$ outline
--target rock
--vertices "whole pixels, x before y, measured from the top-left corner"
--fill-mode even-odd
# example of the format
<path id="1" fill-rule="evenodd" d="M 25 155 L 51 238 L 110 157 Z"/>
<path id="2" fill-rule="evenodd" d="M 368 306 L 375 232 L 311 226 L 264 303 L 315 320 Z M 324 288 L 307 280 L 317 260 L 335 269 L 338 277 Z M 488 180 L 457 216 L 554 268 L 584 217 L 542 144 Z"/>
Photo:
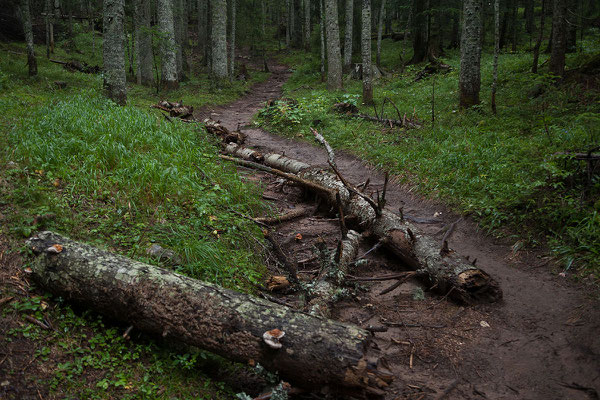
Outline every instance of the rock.
<path id="1" fill-rule="evenodd" d="M 176 266 L 181 264 L 181 258 L 174 251 L 164 248 L 157 244 L 152 244 L 152 246 L 147 249 L 146 253 L 150 256 L 157 259 L 160 262 L 166 265 L 172 266 Z"/>

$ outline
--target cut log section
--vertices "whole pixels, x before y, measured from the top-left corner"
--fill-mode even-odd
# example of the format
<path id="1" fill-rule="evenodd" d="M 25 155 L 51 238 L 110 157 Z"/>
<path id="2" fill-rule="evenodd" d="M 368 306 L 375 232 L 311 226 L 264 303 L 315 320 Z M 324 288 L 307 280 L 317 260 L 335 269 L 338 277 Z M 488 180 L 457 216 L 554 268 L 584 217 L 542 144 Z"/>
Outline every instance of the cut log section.
<path id="1" fill-rule="evenodd" d="M 366 353 L 372 336 L 368 331 L 352 325 L 311 316 L 293 309 L 206 283 L 163 269 L 129 259 L 89 245 L 77 242 L 51 232 L 42 232 L 28 241 L 28 245 L 36 256 L 32 266 L 33 278 L 46 289 L 55 294 L 84 305 L 117 320 L 123 321 L 143 331 L 168 337 L 215 353 L 232 360 L 242 362 L 257 362 L 298 386 L 313 389 L 326 385 L 339 390 L 347 389 L 382 394 L 371 378 L 379 373 L 367 359 Z"/>
<path id="2" fill-rule="evenodd" d="M 346 187 L 337 176 L 327 171 L 279 154 L 261 154 L 264 159 L 263 163 L 272 168 L 294 174 L 305 180 L 330 189 L 330 193 L 320 192 L 332 206 L 336 204 L 335 192 L 339 192 L 345 214 L 357 216 L 361 226 L 383 240 L 384 245 L 406 266 L 418 272 L 418 276 L 426 279 L 431 287 L 457 301 L 467 303 L 499 301 L 502 297 L 502 292 L 497 282 L 487 273 L 453 251 L 444 247 L 440 248 L 439 243 L 400 216 L 384 210 L 379 214 L 369 202 Z M 230 144 L 224 148 L 227 153 L 242 158 L 251 159 L 253 151 L 234 144 Z"/>

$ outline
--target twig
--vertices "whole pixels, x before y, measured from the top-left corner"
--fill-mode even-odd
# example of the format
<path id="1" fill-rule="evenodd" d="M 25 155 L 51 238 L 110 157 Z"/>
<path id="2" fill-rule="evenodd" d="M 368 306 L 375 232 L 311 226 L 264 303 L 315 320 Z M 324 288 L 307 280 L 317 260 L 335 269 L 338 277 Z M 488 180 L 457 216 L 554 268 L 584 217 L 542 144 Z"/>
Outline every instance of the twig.
<path id="1" fill-rule="evenodd" d="M 381 216 L 381 210 L 379 210 L 378 206 L 373 199 L 363 193 L 362 193 L 350 185 L 348 183 L 343 177 L 340 173 L 335 166 L 330 163 L 330 165 L 334 171 L 337 176 L 348 191 L 357 195 L 362 198 L 369 203 L 374 210 L 377 216 Z"/>
<path id="2" fill-rule="evenodd" d="M 262 217 L 254 218 L 253 220 L 258 223 L 270 225 L 277 224 L 283 222 L 288 221 L 304 216 L 307 212 L 309 208 L 301 207 L 297 207 L 283 214 L 273 217 Z"/>
<path id="3" fill-rule="evenodd" d="M 448 228 L 442 240 L 442 244 L 447 241 L 454 231 L 458 223 L 461 222 L 463 218 L 461 216 L 460 218 L 451 224 Z"/>
<path id="4" fill-rule="evenodd" d="M 379 249 L 384 243 L 384 241 L 383 240 L 379 240 L 373 247 L 366 252 L 360 257 L 359 256 L 358 260 L 363 259 L 369 254 Z"/>
<path id="5" fill-rule="evenodd" d="M 326 140 L 318 131 L 311 127 L 310 129 L 313 134 L 314 134 L 315 138 L 315 140 L 325 147 L 326 151 L 327 151 L 329 163 L 334 165 L 335 167 L 335 156 L 334 152 L 332 148 Z"/>
<path id="6" fill-rule="evenodd" d="M 29 315 L 25 315 L 23 318 L 28 321 L 46 330 L 50 330 L 52 329 L 50 326 L 43 322 Z"/>
<path id="7" fill-rule="evenodd" d="M 234 162 L 239 165 L 249 168 L 257 169 L 266 172 L 279 176 L 283 177 L 287 179 L 298 183 L 305 187 L 321 193 L 325 194 L 329 196 L 333 196 L 333 191 L 323 186 L 313 182 L 308 181 L 299 177 L 296 175 L 284 172 L 261 164 L 250 161 L 240 159 L 223 155 L 219 155 L 220 158 L 226 160 Z"/>
<path id="8" fill-rule="evenodd" d="M 405 282 L 409 279 L 416 275 L 416 271 L 410 271 L 414 273 L 406 273 L 404 277 L 400 279 L 395 283 L 389 287 L 380 292 L 380 296 L 388 293 L 394 290 Z"/>
<path id="9" fill-rule="evenodd" d="M 358 277 L 347 275 L 350 279 L 347 279 L 348 282 L 361 281 L 384 281 L 398 279 L 408 279 L 417 275 L 419 273 L 416 271 L 407 271 L 402 273 L 386 275 L 377 277 Z"/>

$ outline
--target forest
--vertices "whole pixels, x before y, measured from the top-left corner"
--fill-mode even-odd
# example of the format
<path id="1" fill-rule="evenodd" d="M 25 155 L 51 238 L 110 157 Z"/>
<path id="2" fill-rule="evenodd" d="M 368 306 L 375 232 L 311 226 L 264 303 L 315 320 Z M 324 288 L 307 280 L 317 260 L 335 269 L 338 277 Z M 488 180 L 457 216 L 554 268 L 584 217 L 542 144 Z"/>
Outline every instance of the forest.
<path id="1" fill-rule="evenodd" d="M 3 0 L 0 15 L 0 399 L 237 399 L 241 400 L 330 399 L 599 399 L 600 393 L 600 1 L 593 0 L 97 0 Z"/>

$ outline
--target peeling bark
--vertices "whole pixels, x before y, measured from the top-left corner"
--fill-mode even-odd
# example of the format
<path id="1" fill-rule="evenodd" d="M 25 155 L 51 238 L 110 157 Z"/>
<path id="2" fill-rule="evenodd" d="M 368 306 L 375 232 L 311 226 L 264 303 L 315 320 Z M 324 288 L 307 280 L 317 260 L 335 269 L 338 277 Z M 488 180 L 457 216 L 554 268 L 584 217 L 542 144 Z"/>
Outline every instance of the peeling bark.
<path id="1" fill-rule="evenodd" d="M 33 278 L 46 289 L 57 295 L 92 308 L 112 318 L 126 322 L 143 331 L 168 337 L 215 353 L 232 360 L 242 362 L 256 361 L 302 388 L 315 388 L 326 385 L 339 389 L 378 391 L 368 383 L 366 353 L 371 337 L 370 332 L 352 325 L 312 316 L 293 309 L 197 280 L 163 269 L 129 259 L 89 245 L 77 242 L 51 232 L 42 232 L 28 241 L 28 245 L 36 256 L 32 266 Z M 285 332 L 280 350 L 271 348 L 263 341 L 263 333 L 276 328 Z M 49 252 L 49 248 L 58 244 L 62 246 L 59 251 Z"/>
<path id="2" fill-rule="evenodd" d="M 348 267 L 356 258 L 358 254 L 360 234 L 352 230 L 347 233 L 347 237 L 340 243 L 339 252 L 331 255 L 322 268 L 318 279 L 310 289 L 309 294 L 312 298 L 308 305 L 308 312 L 312 315 L 322 316 L 327 318 L 330 317 L 330 308 L 338 296 L 338 292 L 343 284 L 345 276 L 348 272 Z"/>
<path id="3" fill-rule="evenodd" d="M 418 271 L 420 276 L 425 277 L 429 284 L 439 292 L 446 293 L 455 300 L 463 303 L 494 302 L 502 299 L 502 292 L 498 284 L 491 276 L 451 250 L 442 251 L 437 241 L 401 217 L 386 210 L 379 216 L 373 208 L 365 199 L 350 192 L 334 174 L 279 154 L 261 154 L 264 159 L 263 163 L 272 168 L 294 174 L 303 179 L 330 189 L 329 192 L 320 191 L 331 205 L 336 205 L 335 193 L 339 192 L 345 214 L 358 216 L 361 228 L 368 230 L 383 240 L 385 245 L 405 266 Z M 230 143 L 225 149 L 227 153 L 247 159 L 254 157 L 255 151 Z"/>

